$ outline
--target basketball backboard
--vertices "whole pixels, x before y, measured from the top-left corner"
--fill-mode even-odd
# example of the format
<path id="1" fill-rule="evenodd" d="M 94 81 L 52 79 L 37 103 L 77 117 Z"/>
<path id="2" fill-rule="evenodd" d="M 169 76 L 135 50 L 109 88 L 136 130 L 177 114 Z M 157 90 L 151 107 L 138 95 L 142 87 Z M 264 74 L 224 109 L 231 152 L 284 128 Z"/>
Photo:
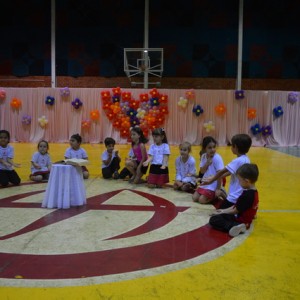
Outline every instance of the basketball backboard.
<path id="1" fill-rule="evenodd" d="M 141 84 L 146 88 L 147 88 L 149 84 L 153 84 L 157 86 L 160 86 L 163 69 L 163 48 L 124 48 L 124 71 L 129 79 L 132 86 L 135 86 Z"/>

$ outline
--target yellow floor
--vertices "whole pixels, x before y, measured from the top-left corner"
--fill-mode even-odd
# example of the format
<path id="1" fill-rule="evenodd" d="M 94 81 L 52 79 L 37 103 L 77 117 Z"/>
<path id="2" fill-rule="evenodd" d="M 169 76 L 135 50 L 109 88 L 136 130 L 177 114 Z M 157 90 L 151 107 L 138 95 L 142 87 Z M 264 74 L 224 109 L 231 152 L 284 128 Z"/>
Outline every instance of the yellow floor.
<path id="1" fill-rule="evenodd" d="M 6 287 L 0 282 L 0 299 L 89 299 L 236 299 L 300 299 L 300 236 L 299 232 L 300 224 L 300 203 L 299 198 L 300 158 L 292 156 L 266 148 L 252 148 L 249 153 L 251 161 L 258 164 L 260 171 L 260 176 L 257 185 L 260 197 L 260 203 L 258 217 L 255 221 L 252 233 L 239 246 L 228 252 L 223 256 L 208 262 L 168 273 L 132 280 L 78 287 L 48 288 L 18 288 Z M 15 162 L 21 163 L 22 167 L 17 170 L 23 181 L 28 181 L 31 155 L 37 149 L 35 144 L 12 144 L 15 148 Z M 90 162 L 89 169 L 91 178 L 100 177 L 100 156 L 104 149 L 104 145 L 82 145 L 88 153 Z M 69 144 L 50 144 L 50 154 L 53 161 L 61 160 Z M 174 179 L 174 162 L 179 153 L 177 146 L 172 146 L 170 160 L 170 180 Z M 225 164 L 234 158 L 229 147 L 218 147 L 218 153 L 222 155 Z M 130 145 L 117 145 L 123 158 L 127 155 Z M 193 154 L 199 164 L 199 146 L 193 146 Z M 2 188 L 0 194 L 5 195 Z"/>

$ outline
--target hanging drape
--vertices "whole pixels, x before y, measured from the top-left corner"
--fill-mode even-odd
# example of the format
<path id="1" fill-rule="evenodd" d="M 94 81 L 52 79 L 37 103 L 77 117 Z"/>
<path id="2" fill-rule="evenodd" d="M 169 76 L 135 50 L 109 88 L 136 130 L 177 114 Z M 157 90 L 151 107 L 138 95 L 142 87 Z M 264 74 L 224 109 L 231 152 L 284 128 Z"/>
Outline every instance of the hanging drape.
<path id="1" fill-rule="evenodd" d="M 241 133 L 248 133 L 253 139 L 253 146 L 273 145 L 288 146 L 300 146 L 300 114 L 299 101 L 292 104 L 287 101 L 288 91 L 245 91 L 245 99 L 235 100 L 235 90 L 194 90 L 195 95 L 194 100 L 189 100 L 185 109 L 178 105 L 179 97 L 185 97 L 185 90 L 173 89 L 158 89 L 158 93 L 168 95 L 168 113 L 164 125 L 169 143 L 177 145 L 183 141 L 188 141 L 196 145 L 200 144 L 204 136 L 211 135 L 215 137 L 220 145 L 226 145 L 234 134 Z M 107 117 L 102 108 L 101 91 L 106 90 L 111 91 L 111 89 L 87 88 L 70 88 L 70 95 L 66 97 L 61 97 L 59 88 L 5 88 L 6 98 L 0 100 L 0 128 L 10 131 L 12 142 L 36 142 L 41 139 L 45 139 L 50 142 L 56 142 L 60 143 L 67 142 L 72 134 L 77 133 L 81 134 L 85 143 L 100 143 L 108 136 L 114 137 L 117 143 L 123 144 L 129 142 L 125 139 L 120 137 L 120 132 L 113 127 L 111 122 Z M 272 135 L 252 134 L 250 127 L 256 124 L 263 126 L 270 126 L 272 130 Z M 100 118 L 96 121 L 91 120 L 91 127 L 83 130 L 81 122 L 90 118 L 91 110 L 99 110 Z M 141 89 L 129 89 L 125 91 L 131 92 L 133 98 L 138 99 L 140 94 L 149 92 L 149 90 Z M 221 116 L 216 113 L 215 107 L 221 103 L 225 104 L 226 110 L 225 116 Z M 204 112 L 197 117 L 192 111 L 193 106 L 198 104 L 202 106 Z M 19 109 L 12 108 L 10 104 L 13 97 L 21 100 L 22 104 Z M 77 97 L 83 104 L 81 108 L 75 109 L 70 103 Z M 281 106 L 284 113 L 279 117 L 274 117 L 273 108 Z M 256 110 L 256 117 L 250 121 L 247 115 L 249 107 Z M 43 116 L 48 120 L 48 124 L 43 129 L 37 120 Z M 55 104 L 51 106 L 44 103 L 47 96 L 55 97 Z M 31 117 L 31 124 L 25 126 L 21 120 L 25 114 Z M 204 125 L 211 120 L 215 128 L 208 132 Z"/>

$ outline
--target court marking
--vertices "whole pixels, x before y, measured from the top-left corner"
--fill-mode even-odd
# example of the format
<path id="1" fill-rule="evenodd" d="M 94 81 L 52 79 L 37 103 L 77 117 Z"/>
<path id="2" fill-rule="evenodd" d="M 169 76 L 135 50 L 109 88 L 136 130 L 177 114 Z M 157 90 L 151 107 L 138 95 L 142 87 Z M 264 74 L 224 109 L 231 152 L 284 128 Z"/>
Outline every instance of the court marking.
<path id="1" fill-rule="evenodd" d="M 193 265 L 193 264 L 213 259 L 231 250 L 245 239 L 249 233 L 240 238 L 232 240 L 227 234 L 214 230 L 207 224 L 193 230 L 170 238 L 154 241 L 137 246 L 85 253 L 62 255 L 37 255 L 10 253 L 0 253 L 0 260 L 1 269 L 0 274 L 1 280 L 6 285 L 28 286 L 29 282 L 35 286 L 57 286 L 59 281 L 61 286 L 83 284 L 87 282 L 91 285 L 91 280 L 95 283 L 129 279 L 126 274 L 137 278 Z M 155 217 L 146 223 L 131 231 L 119 236 L 113 236 L 109 239 L 120 239 L 145 233 L 149 228 L 156 229 L 175 218 L 180 213 L 184 213 L 189 207 L 176 206 L 168 200 L 142 191 L 126 189 L 142 196 L 150 201 L 154 206 L 135 206 L 131 208 L 137 212 L 146 209 L 155 211 L 168 212 L 165 221 L 160 220 L 162 213 L 155 212 L 159 218 Z M 1 207 L 12 207 L 18 209 L 24 207 L 40 207 L 41 203 L 33 203 L 23 202 L 11 203 L 30 195 L 41 193 L 41 191 L 26 193 L 8 197 L 0 201 Z M 102 205 L 107 200 L 125 189 L 121 189 L 89 198 L 87 206 L 95 206 L 97 202 L 104 207 L 103 210 L 117 209 L 131 209 L 125 205 Z M 45 217 L 42 218 L 7 236 L 3 237 L 7 239 L 12 238 L 38 228 L 43 224 L 47 226 L 52 222 L 51 217 L 45 224 Z M 55 210 L 59 220 L 65 219 L 61 214 L 74 215 L 74 211 L 80 212 L 89 209 L 82 207 L 65 210 Z M 172 249 L 172 254 L 161 259 L 163 249 Z M 154 259 L 145 262 L 144 257 L 146 252 Z M 82 273 L 82 268 L 89 269 L 89 272 Z M 62 276 L 62 266 L 67 267 L 64 271 Z M 20 264 L 24 268 L 25 272 L 19 268 Z M 111 274 L 111 270 L 115 270 L 115 274 Z M 155 218 L 160 224 L 154 223 Z M 116 272 L 116 265 L 120 267 Z M 217 249 L 216 254 L 211 252 Z M 211 240 L 208 246 L 207 240 Z M 133 256 L 132 260 L 127 259 Z M 178 249 L 174 249 L 175 244 Z M 54 272 L 52 267 L 56 268 Z M 143 272 L 147 271 L 147 275 Z"/>

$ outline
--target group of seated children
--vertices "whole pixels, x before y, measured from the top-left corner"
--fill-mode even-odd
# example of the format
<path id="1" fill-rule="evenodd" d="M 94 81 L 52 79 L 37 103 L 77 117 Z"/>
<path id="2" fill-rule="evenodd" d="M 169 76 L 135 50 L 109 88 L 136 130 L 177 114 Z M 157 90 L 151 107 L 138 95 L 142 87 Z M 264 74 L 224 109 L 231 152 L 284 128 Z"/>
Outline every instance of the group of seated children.
<path id="1" fill-rule="evenodd" d="M 21 181 L 20 177 L 14 169 L 16 167 L 20 167 L 20 164 L 14 163 L 14 148 L 9 144 L 10 140 L 10 133 L 6 130 L 0 130 L 0 186 L 5 187 L 10 183 L 14 185 L 19 185 Z M 31 172 L 29 176 L 30 179 L 37 182 L 42 181 L 48 181 L 52 164 L 50 156 L 48 152 L 49 148 L 48 142 L 42 139 L 38 144 L 38 150 L 32 155 L 31 164 Z M 80 147 L 82 140 L 81 136 L 78 134 L 73 134 L 70 139 L 70 147 L 66 150 L 64 155 L 65 159 L 69 159 L 74 158 L 87 160 L 88 158 L 86 151 Z M 86 167 L 82 165 L 83 178 L 86 179 L 89 177 L 89 173 Z"/>
<path id="2" fill-rule="evenodd" d="M 256 165 L 251 163 L 247 154 L 253 142 L 248 134 L 237 134 L 231 138 L 231 149 L 236 158 L 225 166 L 221 156 L 216 152 L 217 142 L 213 137 L 209 136 L 203 138 L 200 163 L 200 173 L 196 174 L 196 163 L 191 153 L 191 143 L 185 142 L 179 145 L 180 156 L 175 159 L 176 173 L 175 181 L 173 185 L 173 189 L 189 192 L 193 191 L 192 200 L 202 204 L 211 203 L 215 205 L 217 209 L 211 217 L 209 222 L 214 228 L 228 232 L 232 237 L 244 232 L 249 227 L 256 214 L 258 203 L 258 194 L 255 187 L 255 183 L 258 178 L 258 169 Z M 153 142 L 147 151 L 145 145 L 148 141 L 140 127 L 136 126 L 130 129 L 131 137 L 131 149 L 128 157 L 125 161 L 125 168 L 119 173 L 121 159 L 115 147 L 115 140 L 109 137 L 104 140 L 106 149 L 102 154 L 102 174 L 105 179 L 112 178 L 116 179 L 130 176 L 129 182 L 136 184 L 147 182 L 148 188 L 160 188 L 169 181 L 168 161 L 170 153 L 170 149 L 164 128 L 157 128 L 152 131 Z M 20 166 L 13 161 L 14 153 L 13 147 L 9 145 L 10 135 L 7 130 L 0 130 L 0 186 L 7 186 L 10 182 L 15 185 L 20 184 L 20 178 L 13 168 Z M 49 147 L 47 141 L 41 140 L 38 145 L 38 151 L 32 155 L 30 179 L 34 181 L 48 180 L 51 166 L 51 161 L 48 151 Z M 70 139 L 70 146 L 65 153 L 65 158 L 75 158 L 84 159 L 88 158 L 86 151 L 80 147 L 82 140 L 80 134 L 73 134 Z M 230 175 L 228 195 L 222 186 L 225 178 Z M 90 176 L 86 167 L 82 167 L 85 180 Z M 141 179 L 147 172 L 150 165 L 147 181 Z"/>
<path id="3" fill-rule="evenodd" d="M 179 190 L 189 192 L 194 191 L 192 198 L 194 202 L 198 202 L 202 204 L 212 203 L 217 207 L 216 211 L 212 213 L 209 222 L 213 228 L 227 232 L 233 237 L 245 232 L 250 226 L 252 221 L 256 215 L 258 207 L 258 193 L 255 186 L 259 173 L 258 168 L 256 164 L 251 164 L 247 154 L 252 144 L 250 136 L 246 134 L 237 134 L 231 138 L 231 149 L 236 158 L 234 159 L 224 167 L 223 158 L 216 152 L 217 142 L 213 137 L 208 136 L 203 139 L 202 145 L 199 176 L 196 173 L 196 163 L 194 158 L 191 154 L 191 143 L 185 142 L 179 145 L 180 156 L 175 159 L 176 173 L 175 181 L 173 185 L 174 190 Z M 147 153 L 145 145 L 148 141 L 144 136 L 142 130 L 138 127 L 133 127 L 131 130 L 132 147 L 130 153 L 130 157 L 126 159 L 125 164 L 126 167 L 119 173 L 121 159 L 119 157 L 117 151 L 114 151 L 115 141 L 109 137 L 104 141 L 107 149 L 102 157 L 103 165 L 102 173 L 104 178 L 124 178 L 129 175 L 131 183 L 139 183 L 144 182 L 141 178 L 147 171 L 149 163 L 150 167 L 147 183 L 150 188 L 162 187 L 164 184 L 169 182 L 168 160 L 170 153 L 170 148 L 168 144 L 166 134 L 162 128 L 154 129 L 152 133 L 153 141 Z M 230 183 L 227 195 L 223 186 L 227 176 L 230 176 Z M 201 184 L 197 187 L 199 180 Z"/>

